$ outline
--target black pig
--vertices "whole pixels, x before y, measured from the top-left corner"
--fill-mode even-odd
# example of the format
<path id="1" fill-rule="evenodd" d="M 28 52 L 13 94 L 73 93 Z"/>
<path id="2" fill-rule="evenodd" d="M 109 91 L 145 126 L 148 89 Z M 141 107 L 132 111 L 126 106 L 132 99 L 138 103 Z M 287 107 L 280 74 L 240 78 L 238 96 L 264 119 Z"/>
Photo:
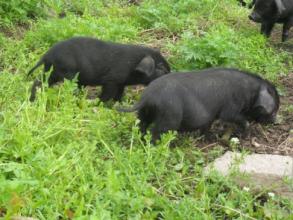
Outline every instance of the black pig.
<path id="1" fill-rule="evenodd" d="M 140 129 L 143 136 L 146 132 L 146 130 L 153 122 L 153 126 L 151 130 L 153 143 L 161 136 L 160 135 L 168 130 L 191 131 L 198 129 L 203 133 L 207 132 L 212 124 L 217 118 L 223 121 L 236 123 L 244 129 L 248 127 L 249 121 L 268 122 L 273 122 L 279 107 L 279 96 L 274 86 L 269 82 L 255 75 L 234 69 L 221 68 L 203 70 L 196 72 L 174 73 L 164 76 L 154 81 L 145 89 L 139 102 L 130 109 L 118 109 L 121 111 L 127 112 L 138 111 L 138 117 L 140 120 Z"/>
<path id="2" fill-rule="evenodd" d="M 269 37 L 273 28 L 275 23 L 282 23 L 283 25 L 282 40 L 283 42 L 287 40 L 289 36 L 289 31 L 290 29 L 293 25 L 293 0 L 254 0 L 254 9 L 250 15 L 249 14 L 249 19 L 250 19 L 255 22 L 260 23 L 261 23 L 261 33 L 268 37 Z"/>
<path id="3" fill-rule="evenodd" d="M 44 64 L 44 72 L 49 71 L 51 67 L 54 67 L 48 79 L 49 87 L 65 79 L 73 79 L 78 72 L 78 86 L 91 86 L 102 85 L 102 90 L 100 98 L 103 102 L 112 99 L 119 101 L 123 95 L 124 87 L 128 85 L 142 84 L 146 85 L 155 79 L 170 72 L 170 68 L 167 62 L 161 54 L 157 51 L 149 48 L 136 45 L 130 45 L 106 42 L 92 38 L 84 37 L 76 37 L 63 41 L 56 44 L 46 52 L 37 64 L 29 71 L 28 76 L 41 65 Z M 36 80 L 32 87 L 30 100 L 34 102 L 36 90 L 41 84 L 39 80 Z"/>

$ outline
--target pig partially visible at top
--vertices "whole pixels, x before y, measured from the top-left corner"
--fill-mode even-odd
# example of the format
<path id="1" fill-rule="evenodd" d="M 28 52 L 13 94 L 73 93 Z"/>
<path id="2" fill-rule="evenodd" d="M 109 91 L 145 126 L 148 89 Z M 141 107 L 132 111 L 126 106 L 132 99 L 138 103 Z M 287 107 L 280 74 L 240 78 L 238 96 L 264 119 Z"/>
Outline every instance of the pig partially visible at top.
<path id="1" fill-rule="evenodd" d="M 261 33 L 268 37 L 270 36 L 275 23 L 279 23 L 283 24 L 282 40 L 283 42 L 287 40 L 289 36 L 289 31 L 290 29 L 293 25 L 293 0 L 255 0 L 253 1 L 254 5 L 254 8 L 252 12 L 249 16 L 249 19 L 255 22 L 260 23 L 261 23 Z"/>

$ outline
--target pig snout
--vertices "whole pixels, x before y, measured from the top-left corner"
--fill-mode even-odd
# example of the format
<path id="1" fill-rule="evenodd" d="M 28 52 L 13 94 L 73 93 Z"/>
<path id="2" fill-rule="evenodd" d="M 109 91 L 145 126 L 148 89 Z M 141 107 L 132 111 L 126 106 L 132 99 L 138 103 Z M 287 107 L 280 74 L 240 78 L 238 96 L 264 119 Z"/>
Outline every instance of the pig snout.
<path id="1" fill-rule="evenodd" d="M 275 124 L 277 121 L 277 114 L 275 113 L 271 115 L 268 119 L 268 123 Z"/>
<path id="2" fill-rule="evenodd" d="M 277 121 L 275 116 L 268 116 L 266 117 L 261 117 L 257 120 L 256 121 L 258 122 L 266 125 L 271 124 L 275 124 L 276 122 Z"/>
<path id="3" fill-rule="evenodd" d="M 256 119 L 257 122 L 264 124 L 275 124 L 277 121 L 277 112 L 270 114 L 260 114 Z"/>
<path id="4" fill-rule="evenodd" d="M 249 19 L 255 22 L 261 22 L 261 18 L 257 13 L 253 12 L 248 16 L 249 18 Z"/>

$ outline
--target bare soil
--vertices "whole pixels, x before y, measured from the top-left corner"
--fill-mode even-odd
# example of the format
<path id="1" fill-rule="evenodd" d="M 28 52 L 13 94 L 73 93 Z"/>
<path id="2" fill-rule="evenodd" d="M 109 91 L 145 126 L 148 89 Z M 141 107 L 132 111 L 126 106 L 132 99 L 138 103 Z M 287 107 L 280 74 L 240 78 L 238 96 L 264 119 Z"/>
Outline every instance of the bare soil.
<path id="1" fill-rule="evenodd" d="M 4 28 L 6 27 L 0 27 L 0 32 L 4 34 L 5 36 L 5 37 L 13 39 L 18 39 L 18 40 L 23 38 L 26 31 L 30 28 L 30 24 L 16 24 L 14 28 L 8 28 L 10 27 Z"/>

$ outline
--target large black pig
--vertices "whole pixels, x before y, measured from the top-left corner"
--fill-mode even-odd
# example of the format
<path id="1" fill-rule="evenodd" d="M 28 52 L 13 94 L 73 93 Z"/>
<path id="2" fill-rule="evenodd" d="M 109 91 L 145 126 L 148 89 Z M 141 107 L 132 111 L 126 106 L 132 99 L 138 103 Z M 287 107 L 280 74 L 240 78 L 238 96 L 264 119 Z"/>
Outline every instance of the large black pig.
<path id="1" fill-rule="evenodd" d="M 153 143 L 160 138 L 161 134 L 170 130 L 185 131 L 192 131 L 198 129 L 203 133 L 207 132 L 212 124 L 217 118 L 223 121 L 235 123 L 241 126 L 242 129 L 247 129 L 250 121 L 265 122 L 273 122 L 276 116 L 279 106 L 279 96 L 274 86 L 269 82 L 256 75 L 234 69 L 222 68 L 213 68 L 196 72 L 174 73 L 161 77 L 154 81 L 145 89 L 139 102 L 130 109 L 118 109 L 125 112 L 138 111 L 138 117 L 140 120 L 140 129 L 143 136 L 146 132 L 146 130 L 152 123 L 153 126 L 151 130 Z"/>
<path id="2" fill-rule="evenodd" d="M 293 25 L 293 0 L 254 0 L 254 8 L 251 14 L 249 15 L 249 19 L 250 19 L 255 22 L 260 23 L 261 23 L 261 33 L 268 37 L 269 37 L 273 28 L 275 23 L 282 23 L 283 25 L 282 40 L 283 42 L 287 40 L 289 35 L 289 31 L 290 29 Z"/>
<path id="3" fill-rule="evenodd" d="M 160 52 L 143 46 L 105 42 L 97 39 L 85 37 L 75 37 L 68 40 L 62 41 L 56 44 L 46 52 L 37 64 L 28 72 L 29 76 L 35 69 L 44 64 L 44 72 L 49 71 L 51 67 L 54 67 L 48 79 L 49 87 L 65 79 L 73 79 L 78 72 L 78 86 L 91 86 L 102 85 L 102 90 L 100 98 L 103 102 L 112 99 L 119 101 L 123 95 L 124 87 L 128 85 L 142 84 L 146 85 L 155 79 L 170 72 L 170 67 Z M 41 81 L 35 80 L 32 87 L 30 100 L 34 101 L 37 87 L 41 86 Z"/>

